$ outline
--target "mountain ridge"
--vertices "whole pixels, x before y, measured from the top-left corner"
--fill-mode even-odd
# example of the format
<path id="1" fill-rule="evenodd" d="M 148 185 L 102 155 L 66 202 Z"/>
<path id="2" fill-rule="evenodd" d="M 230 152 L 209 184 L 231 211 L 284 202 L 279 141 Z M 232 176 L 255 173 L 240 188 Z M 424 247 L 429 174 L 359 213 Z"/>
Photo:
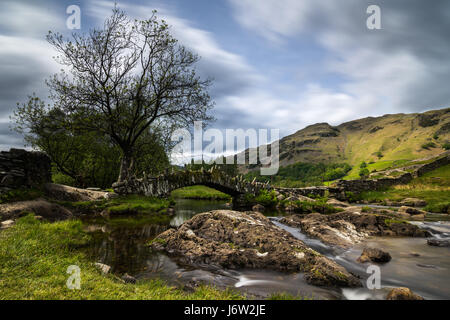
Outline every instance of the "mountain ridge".
<path id="1" fill-rule="evenodd" d="M 280 167 L 300 162 L 313 163 L 339 163 L 344 162 L 355 165 L 363 161 L 398 160 L 411 160 L 430 157 L 442 153 L 450 140 L 450 107 L 418 113 L 406 113 L 388 114 L 378 117 L 366 117 L 345 122 L 335 126 L 323 122 L 309 125 L 279 140 L 280 144 Z M 240 166 L 240 171 L 244 173 L 260 167 L 256 165 Z M 249 149 L 243 151 L 248 155 Z"/>

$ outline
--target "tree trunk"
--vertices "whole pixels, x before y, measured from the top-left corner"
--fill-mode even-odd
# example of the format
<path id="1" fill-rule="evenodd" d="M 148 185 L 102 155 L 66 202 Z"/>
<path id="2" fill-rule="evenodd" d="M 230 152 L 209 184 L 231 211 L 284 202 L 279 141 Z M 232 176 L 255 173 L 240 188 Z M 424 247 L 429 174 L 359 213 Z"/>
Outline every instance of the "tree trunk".
<path id="1" fill-rule="evenodd" d="M 118 182 L 121 182 L 127 180 L 131 177 L 133 169 L 134 163 L 134 159 L 131 153 L 124 153 L 124 154 L 121 160 L 120 172 L 119 175 Z"/>

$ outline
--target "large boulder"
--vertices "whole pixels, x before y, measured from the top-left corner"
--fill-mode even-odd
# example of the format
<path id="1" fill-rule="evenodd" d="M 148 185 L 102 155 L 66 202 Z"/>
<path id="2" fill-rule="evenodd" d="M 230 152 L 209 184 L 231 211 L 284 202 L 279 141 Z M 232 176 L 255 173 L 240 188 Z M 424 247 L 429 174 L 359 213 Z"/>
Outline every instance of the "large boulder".
<path id="1" fill-rule="evenodd" d="M 282 218 L 279 222 L 300 229 L 311 237 L 319 239 L 325 243 L 332 245 L 335 245 L 343 247 L 348 247 L 359 242 L 368 236 L 368 234 L 363 232 L 358 232 L 353 224 L 343 219 L 328 220 L 327 216 L 317 213 L 313 213 L 305 216 L 298 215 L 294 215 Z"/>
<path id="2" fill-rule="evenodd" d="M 11 203 L 0 204 L 0 220 L 16 219 L 29 213 L 33 213 L 37 216 L 40 216 L 45 219 L 50 221 L 54 221 L 65 220 L 73 217 L 72 212 L 65 208 L 57 204 L 49 202 L 45 200 L 41 199 L 36 200 L 15 202 Z"/>
<path id="3" fill-rule="evenodd" d="M 58 184 L 48 183 L 44 187 L 47 196 L 53 199 L 61 201 L 70 201 L 74 202 L 81 201 L 91 201 L 109 199 L 117 195 L 113 193 L 102 191 L 96 191 L 87 189 L 77 188 Z"/>
<path id="4" fill-rule="evenodd" d="M 391 259 L 391 257 L 389 253 L 377 248 L 366 248 L 368 247 L 364 248 L 362 253 L 360 257 L 356 260 L 362 263 L 371 261 L 381 263 L 389 262 Z"/>
<path id="5" fill-rule="evenodd" d="M 395 288 L 391 290 L 388 294 L 386 298 L 388 300 L 424 300 L 424 298 L 418 295 L 413 293 L 409 288 L 403 287 L 398 287 L 400 288 Z"/>
<path id="6" fill-rule="evenodd" d="M 151 244 L 154 249 L 163 250 L 186 263 L 199 265 L 210 264 L 232 269 L 248 268 L 267 269 L 289 272 L 304 272 L 306 280 L 311 284 L 325 286 L 355 287 L 361 285 L 359 280 L 348 272 L 341 266 L 308 247 L 300 240 L 271 223 L 269 219 L 257 212 L 242 212 L 227 210 L 217 210 L 199 214 L 184 223 L 177 229 L 170 229 L 159 235 Z"/>
<path id="7" fill-rule="evenodd" d="M 416 208 L 405 206 L 401 206 L 398 211 L 400 213 L 406 213 L 412 216 L 417 215 L 422 215 L 424 216 L 428 213 L 424 211 Z"/>
<path id="8" fill-rule="evenodd" d="M 399 206 L 418 207 L 423 207 L 427 205 L 427 202 L 424 200 L 416 198 L 406 198 L 400 201 L 396 201 L 386 200 L 386 205 L 391 206 Z"/>
<path id="9" fill-rule="evenodd" d="M 351 206 L 348 204 L 349 203 L 343 202 L 332 198 L 327 201 L 327 204 L 337 207 L 346 208 Z"/>
<path id="10" fill-rule="evenodd" d="M 279 222 L 300 229 L 305 233 L 312 237 L 318 238 L 325 243 L 343 247 L 347 247 L 359 242 L 369 236 L 400 236 L 425 237 L 429 235 L 428 231 L 423 230 L 416 226 L 405 221 L 392 219 L 392 217 L 380 214 L 361 213 L 350 209 L 334 214 L 325 215 L 316 213 L 305 215 L 294 215 L 285 217 Z"/>
<path id="11" fill-rule="evenodd" d="M 258 212 L 264 212 L 265 208 L 264 206 L 260 204 L 257 204 L 253 206 L 252 209 L 253 211 Z"/>

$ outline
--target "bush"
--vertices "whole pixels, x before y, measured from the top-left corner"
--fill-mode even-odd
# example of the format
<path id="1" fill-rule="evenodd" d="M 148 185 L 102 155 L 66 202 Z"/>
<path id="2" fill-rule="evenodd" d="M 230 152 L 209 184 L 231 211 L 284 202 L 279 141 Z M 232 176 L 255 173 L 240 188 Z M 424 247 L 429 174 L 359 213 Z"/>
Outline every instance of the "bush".
<path id="1" fill-rule="evenodd" d="M 317 212 L 323 214 L 331 214 L 343 211 L 343 209 L 335 207 L 326 203 L 327 202 L 327 198 L 321 198 L 315 201 L 294 201 L 293 204 L 295 208 L 295 211 L 301 213 L 310 213 Z"/>
<path id="2" fill-rule="evenodd" d="M 368 177 L 370 173 L 368 169 L 366 168 L 362 168 L 359 172 L 359 176 L 362 178 L 364 178 Z"/>
<path id="3" fill-rule="evenodd" d="M 266 190 L 262 190 L 257 197 L 254 198 L 254 202 L 255 202 L 264 206 L 265 207 L 275 207 L 278 203 L 278 198 L 277 200 L 275 191 L 272 191 L 270 192 Z"/>
<path id="4" fill-rule="evenodd" d="M 435 148 L 436 146 L 437 145 L 433 142 L 429 142 L 424 144 L 421 146 L 423 149 L 429 150 L 431 148 Z"/>
<path id="5" fill-rule="evenodd" d="M 443 144 L 442 148 L 446 150 L 450 150 L 450 142 L 447 142 Z"/>

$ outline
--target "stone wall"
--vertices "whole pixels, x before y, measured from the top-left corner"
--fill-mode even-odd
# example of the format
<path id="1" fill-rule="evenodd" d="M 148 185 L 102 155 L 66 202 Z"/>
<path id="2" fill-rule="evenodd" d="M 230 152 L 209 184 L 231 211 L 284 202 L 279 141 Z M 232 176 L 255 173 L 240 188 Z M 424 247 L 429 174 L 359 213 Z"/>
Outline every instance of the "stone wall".
<path id="1" fill-rule="evenodd" d="M 423 164 L 418 167 L 411 173 L 405 173 L 399 177 L 391 178 L 385 178 L 366 180 L 341 180 L 336 183 L 337 187 L 345 191 L 359 192 L 364 191 L 377 190 L 381 190 L 390 187 L 394 185 L 406 184 L 410 182 L 413 178 L 417 176 L 421 176 L 426 173 L 448 164 L 450 163 L 450 152 L 446 152 L 435 160 L 427 164 Z"/>
<path id="2" fill-rule="evenodd" d="M 32 152 L 21 149 L 10 149 L 10 151 L 0 151 L 0 193 L 6 192 L 13 189 L 39 187 L 48 182 L 51 182 L 51 162 L 48 156 L 41 152 Z"/>
<path id="3" fill-rule="evenodd" d="M 413 179 L 413 175 L 410 173 L 406 173 L 398 177 L 392 178 L 385 178 L 369 180 L 339 180 L 336 184 L 338 188 L 342 189 L 344 191 L 358 192 L 367 191 L 381 190 L 389 187 L 394 185 L 403 184 L 407 184 Z"/>
<path id="4" fill-rule="evenodd" d="M 281 188 L 275 187 L 273 189 L 286 196 L 299 196 L 297 195 L 304 196 L 314 198 L 319 197 L 323 197 L 327 195 L 331 195 L 335 197 L 339 197 L 342 192 L 340 188 L 329 187 L 323 186 L 319 186 L 315 187 L 293 188 Z"/>
<path id="5" fill-rule="evenodd" d="M 416 175 L 420 177 L 421 176 L 426 173 L 434 170 L 445 165 L 450 164 L 450 151 L 449 153 L 448 151 L 444 153 L 444 155 L 438 158 L 432 162 L 427 164 L 425 164 L 420 167 L 416 170 Z"/>

